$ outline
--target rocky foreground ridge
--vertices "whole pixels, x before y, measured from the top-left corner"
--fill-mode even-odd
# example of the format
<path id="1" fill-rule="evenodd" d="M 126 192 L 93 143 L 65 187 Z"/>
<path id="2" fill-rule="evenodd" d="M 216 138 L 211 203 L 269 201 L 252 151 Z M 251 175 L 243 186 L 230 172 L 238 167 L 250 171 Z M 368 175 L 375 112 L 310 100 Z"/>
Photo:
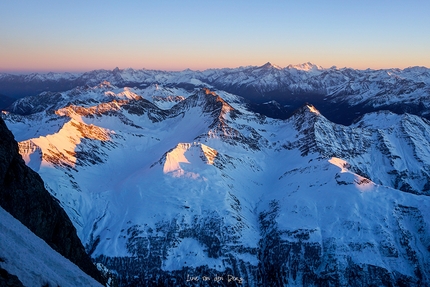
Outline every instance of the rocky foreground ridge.
<path id="1" fill-rule="evenodd" d="M 27 227 L 35 234 L 49 244 L 52 248 L 77 265 L 85 272 L 100 282 L 104 282 L 104 280 L 86 252 L 79 238 L 77 237 L 76 230 L 66 213 L 61 207 L 57 199 L 53 198 L 45 188 L 42 180 L 38 174 L 26 166 L 19 152 L 18 145 L 13 136 L 4 123 L 3 119 L 0 119 L 0 206 L 7 211 Z"/>

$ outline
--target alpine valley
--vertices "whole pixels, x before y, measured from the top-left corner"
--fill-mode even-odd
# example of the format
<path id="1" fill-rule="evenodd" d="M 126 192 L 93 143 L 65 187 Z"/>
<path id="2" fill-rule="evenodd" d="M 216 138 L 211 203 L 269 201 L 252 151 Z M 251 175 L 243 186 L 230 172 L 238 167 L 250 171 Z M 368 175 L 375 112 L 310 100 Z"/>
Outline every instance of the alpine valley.
<path id="1" fill-rule="evenodd" d="M 94 262 L 114 273 L 119 286 L 430 286 L 430 74 L 430 69 L 422 67 L 383 70 L 326 69 L 309 63 L 282 68 L 268 63 L 263 66 L 176 72 L 125 69 L 99 70 L 81 74 L 59 73 L 20 75 L 0 74 L 0 94 L 17 100 L 2 112 L 2 117 L 18 142 L 20 153 L 28 166 L 40 175 L 48 191 L 60 202 L 76 229 L 79 237 Z"/>

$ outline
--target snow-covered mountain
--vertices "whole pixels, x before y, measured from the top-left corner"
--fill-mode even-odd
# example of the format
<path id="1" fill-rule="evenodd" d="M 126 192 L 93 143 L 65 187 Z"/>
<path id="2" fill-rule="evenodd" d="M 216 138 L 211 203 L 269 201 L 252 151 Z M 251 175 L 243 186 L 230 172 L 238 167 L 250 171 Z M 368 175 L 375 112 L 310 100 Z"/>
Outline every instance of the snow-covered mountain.
<path id="1" fill-rule="evenodd" d="M 304 90 L 310 87 L 327 91 L 329 84 L 312 85 L 314 77 L 326 79 L 325 83 L 358 74 L 369 79 L 386 71 L 355 71 L 347 69 L 325 69 L 311 64 L 284 68 L 268 64 L 261 67 L 247 67 L 196 72 L 159 73 L 156 81 L 151 71 L 116 70 L 116 75 L 128 74 L 136 80 L 142 72 L 150 84 L 127 88 L 115 83 L 103 82 L 58 93 L 45 93 L 18 101 L 2 116 L 20 144 L 20 151 L 27 164 L 41 175 L 48 189 L 61 203 L 76 227 L 80 238 L 93 259 L 117 273 L 121 285 L 200 286 L 204 284 L 247 286 L 312 286 L 327 285 L 336 286 L 395 285 L 421 286 L 430 284 L 430 179 L 430 122 L 422 117 L 407 113 L 398 115 L 388 111 L 371 112 L 349 126 L 334 123 L 313 105 L 304 104 L 285 120 L 270 118 L 255 112 L 246 99 L 215 87 L 234 88 L 236 82 L 249 87 L 258 82 L 263 92 L 277 84 Z M 392 71 L 404 79 L 393 77 L 393 82 L 416 81 L 417 68 Z M 287 72 L 303 81 L 277 82 Z M 340 99 L 343 90 L 341 86 L 329 94 L 333 100 Z M 345 100 L 359 97 L 353 89 L 343 94 Z M 201 88 L 202 83 L 209 83 L 208 88 Z M 115 73 L 105 72 L 106 79 Z"/>
<path id="2" fill-rule="evenodd" d="M 198 87 L 211 87 L 241 96 L 246 99 L 252 110 L 276 118 L 285 119 L 290 116 L 292 112 L 306 102 L 310 102 L 319 107 L 326 117 L 335 122 L 343 124 L 349 124 L 364 113 L 381 110 L 389 110 L 396 113 L 410 113 L 429 118 L 430 80 L 430 69 L 423 67 L 412 67 L 404 69 L 360 70 L 348 68 L 326 68 L 310 63 L 306 63 L 298 65 L 290 65 L 284 68 L 266 62 L 262 67 L 251 66 L 235 68 L 213 69 L 202 71 L 187 70 L 175 72 L 143 69 L 139 70 L 130 69 L 96 70 L 79 74 L 57 73 L 21 75 L 0 74 L 0 93 L 6 96 L 18 98 L 23 96 L 36 95 L 45 91 L 53 93 L 66 91 L 76 87 L 88 85 L 92 87 L 106 81 L 120 88 L 125 87 L 145 88 L 150 85 L 161 85 L 165 88 L 185 89 L 189 92 Z M 282 109 L 269 109 L 261 104 L 275 100 L 281 105 Z"/>

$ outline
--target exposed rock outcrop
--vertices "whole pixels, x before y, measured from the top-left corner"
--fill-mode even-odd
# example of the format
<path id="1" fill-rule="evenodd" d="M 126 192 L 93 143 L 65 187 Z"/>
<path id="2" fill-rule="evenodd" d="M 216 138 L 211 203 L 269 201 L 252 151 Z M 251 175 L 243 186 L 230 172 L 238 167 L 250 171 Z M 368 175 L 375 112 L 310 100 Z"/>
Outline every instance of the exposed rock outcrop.
<path id="1" fill-rule="evenodd" d="M 45 188 L 42 180 L 38 174 L 26 166 L 21 156 L 18 152 L 18 145 L 13 136 L 6 126 L 3 120 L 0 118 L 0 204 L 3 208 L 20 221 L 34 233 L 45 241 L 55 250 L 81 268 L 84 272 L 103 283 L 102 277 L 86 252 L 80 240 L 77 236 L 75 228 L 65 212 L 60 206 L 58 202 L 51 196 Z"/>

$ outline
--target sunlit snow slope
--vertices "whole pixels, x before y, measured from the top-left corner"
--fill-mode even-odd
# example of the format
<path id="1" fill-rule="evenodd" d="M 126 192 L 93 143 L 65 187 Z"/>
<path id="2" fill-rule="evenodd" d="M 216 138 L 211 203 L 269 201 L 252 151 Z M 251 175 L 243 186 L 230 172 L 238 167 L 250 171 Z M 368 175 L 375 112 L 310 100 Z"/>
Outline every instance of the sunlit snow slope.
<path id="1" fill-rule="evenodd" d="M 345 126 L 331 123 L 312 104 L 304 105 L 286 120 L 275 120 L 249 111 L 239 97 L 220 90 L 196 89 L 192 92 L 155 85 L 140 89 L 118 88 L 106 82 L 93 87 L 79 88 L 62 94 L 50 106 L 27 99 L 34 110 L 25 116 L 4 112 L 3 118 L 20 142 L 21 153 L 29 166 L 40 173 L 51 193 L 58 198 L 77 228 L 78 234 L 92 257 L 118 273 L 119 284 L 170 284 L 178 286 L 191 284 L 190 279 L 222 284 L 235 282 L 243 286 L 322 285 L 405 285 L 416 286 L 430 284 L 430 185 L 430 123 L 424 119 L 410 114 L 398 115 L 387 112 L 369 113 L 353 125 Z"/>

